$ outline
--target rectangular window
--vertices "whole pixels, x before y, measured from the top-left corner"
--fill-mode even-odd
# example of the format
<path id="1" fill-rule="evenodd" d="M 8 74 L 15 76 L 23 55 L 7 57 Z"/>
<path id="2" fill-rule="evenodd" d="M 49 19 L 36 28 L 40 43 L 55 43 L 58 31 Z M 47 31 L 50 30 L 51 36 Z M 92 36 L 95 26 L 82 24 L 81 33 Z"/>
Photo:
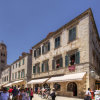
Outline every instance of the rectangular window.
<path id="1" fill-rule="evenodd" d="M 55 48 L 59 47 L 60 45 L 60 36 L 56 38 L 55 39 Z"/>
<path id="2" fill-rule="evenodd" d="M 21 66 L 21 62 L 19 60 L 19 68 Z"/>
<path id="3" fill-rule="evenodd" d="M 37 73 L 36 72 L 36 66 L 33 66 L 33 74 Z"/>
<path id="4" fill-rule="evenodd" d="M 73 28 L 69 30 L 69 42 L 70 42 L 76 39 L 76 27 L 73 27 Z"/>
<path id="5" fill-rule="evenodd" d="M 65 57 L 65 66 L 67 67 L 73 65 L 81 63 L 80 62 L 80 52 L 79 51 L 75 51 L 75 52 L 67 54 Z"/>
<path id="6" fill-rule="evenodd" d="M 18 71 L 18 79 L 20 79 L 20 71 Z"/>
<path id="7" fill-rule="evenodd" d="M 14 70 L 14 66 L 13 64 L 13 68 Z"/>
<path id="8" fill-rule="evenodd" d="M 24 58 L 23 60 L 23 66 L 24 64 Z"/>
<path id="9" fill-rule="evenodd" d="M 34 51 L 34 57 L 37 57 L 41 55 L 41 47 L 40 47 L 35 50 Z"/>
<path id="10" fill-rule="evenodd" d="M 45 43 L 42 47 L 42 54 L 46 53 L 46 52 L 50 51 L 50 42 Z"/>
<path id="11" fill-rule="evenodd" d="M 22 78 L 26 77 L 25 76 L 25 70 L 23 68 L 22 73 Z"/>
<path id="12" fill-rule="evenodd" d="M 58 69 L 62 67 L 63 67 L 63 60 L 62 56 L 57 56 L 56 58 L 55 56 L 52 62 L 52 69 L 55 70 L 53 69 Z"/>
<path id="13" fill-rule="evenodd" d="M 16 69 L 17 67 L 17 62 L 16 64 Z"/>
<path id="14" fill-rule="evenodd" d="M 14 73 L 12 73 L 12 80 L 14 80 Z"/>
<path id="15" fill-rule="evenodd" d="M 43 62 L 42 65 L 42 72 L 48 72 L 49 70 L 48 60 L 47 60 Z"/>
<path id="16" fill-rule="evenodd" d="M 17 79 L 17 71 L 15 74 L 15 79 Z"/>

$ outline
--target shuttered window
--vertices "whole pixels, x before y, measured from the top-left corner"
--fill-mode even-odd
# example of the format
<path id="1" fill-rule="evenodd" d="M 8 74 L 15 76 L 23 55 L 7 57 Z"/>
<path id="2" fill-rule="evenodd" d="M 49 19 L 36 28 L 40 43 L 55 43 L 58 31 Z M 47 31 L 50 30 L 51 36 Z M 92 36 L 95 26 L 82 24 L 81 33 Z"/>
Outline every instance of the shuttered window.
<path id="1" fill-rule="evenodd" d="M 36 66 L 33 66 L 33 72 L 35 75 L 36 71 Z"/>
<path id="2" fill-rule="evenodd" d="M 63 58 L 60 58 L 60 67 L 63 67 Z"/>
<path id="3" fill-rule="evenodd" d="M 69 30 L 69 40 L 70 42 L 76 39 L 76 27 L 73 27 L 73 28 Z"/>
<path id="4" fill-rule="evenodd" d="M 67 54 L 65 57 L 65 66 L 68 67 L 69 65 L 69 58 Z"/>
<path id="5" fill-rule="evenodd" d="M 44 72 L 44 64 L 42 62 L 42 72 Z"/>
<path id="6" fill-rule="evenodd" d="M 34 50 L 34 57 L 36 57 L 36 50 Z"/>
<path id="7" fill-rule="evenodd" d="M 55 39 L 55 48 L 59 47 L 60 45 L 60 36 L 56 38 Z"/>
<path id="8" fill-rule="evenodd" d="M 42 47 L 42 54 L 44 54 L 44 44 Z"/>
<path id="9" fill-rule="evenodd" d="M 56 69 L 55 68 L 55 60 L 52 60 L 52 70 Z"/>
<path id="10" fill-rule="evenodd" d="M 37 73 L 40 73 L 40 66 L 38 64 L 37 69 Z"/>
<path id="11" fill-rule="evenodd" d="M 48 42 L 48 51 L 50 51 L 50 42 Z"/>
<path id="12" fill-rule="evenodd" d="M 76 52 L 75 57 L 75 63 L 78 64 L 80 63 L 80 52 L 78 52 L 80 51 Z"/>

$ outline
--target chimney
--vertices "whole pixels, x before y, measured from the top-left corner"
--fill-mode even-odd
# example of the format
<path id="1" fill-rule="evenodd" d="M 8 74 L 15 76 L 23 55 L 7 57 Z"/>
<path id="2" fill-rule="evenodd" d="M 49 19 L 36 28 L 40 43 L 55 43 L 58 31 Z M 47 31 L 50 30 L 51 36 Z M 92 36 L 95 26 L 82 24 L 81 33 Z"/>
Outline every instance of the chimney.
<path id="1" fill-rule="evenodd" d="M 32 50 L 31 48 L 30 53 L 32 56 Z"/>
<path id="2" fill-rule="evenodd" d="M 24 52 L 22 52 L 22 56 L 25 56 L 27 54 Z"/>
<path id="3" fill-rule="evenodd" d="M 21 57 L 23 56 L 19 56 L 19 59 L 23 58 Z"/>

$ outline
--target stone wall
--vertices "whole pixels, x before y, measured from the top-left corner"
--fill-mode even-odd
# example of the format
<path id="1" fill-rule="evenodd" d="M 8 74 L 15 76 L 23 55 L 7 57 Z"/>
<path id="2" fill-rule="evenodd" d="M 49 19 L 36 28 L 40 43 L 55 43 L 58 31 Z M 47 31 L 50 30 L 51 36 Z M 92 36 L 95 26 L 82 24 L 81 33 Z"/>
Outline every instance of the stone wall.
<path id="1" fill-rule="evenodd" d="M 69 32 L 67 28 L 64 29 L 59 32 L 58 33 L 58 34 L 61 33 L 60 35 L 61 37 L 61 46 L 57 49 L 54 48 L 54 40 L 56 36 L 55 36 L 51 38 L 50 37 L 50 42 L 51 46 L 50 47 L 50 51 L 45 54 L 43 54 L 37 58 L 34 58 L 34 50 L 33 48 L 32 61 L 32 65 L 33 67 L 36 63 L 40 63 L 40 66 L 41 67 L 43 61 L 47 59 L 49 59 L 49 69 L 51 73 L 51 70 L 53 74 L 52 67 L 52 63 L 53 57 L 54 57 L 61 54 L 63 58 L 63 68 L 65 68 L 65 57 L 68 51 L 69 52 L 71 50 L 73 50 L 78 49 L 80 52 L 80 63 L 84 63 L 89 62 L 89 16 L 87 15 L 85 16 L 81 19 L 80 20 L 78 24 L 77 25 L 77 33 L 76 40 L 72 42 L 69 43 L 68 39 L 69 35 L 68 37 L 68 32 Z M 57 70 L 58 71 L 57 73 L 61 73 L 61 71 L 63 71 L 64 74 L 66 72 L 62 70 L 61 69 L 60 72 Z M 45 76 L 44 74 L 41 74 L 41 76 L 42 78 L 42 75 Z M 34 78 L 34 75 L 32 75 L 32 78 Z M 42 47 L 43 44 L 39 45 Z M 40 72 L 41 72 L 41 68 L 40 68 Z M 48 75 L 48 73 L 45 74 Z M 81 68 L 80 71 L 81 73 Z M 38 78 L 38 75 L 37 76 Z"/>

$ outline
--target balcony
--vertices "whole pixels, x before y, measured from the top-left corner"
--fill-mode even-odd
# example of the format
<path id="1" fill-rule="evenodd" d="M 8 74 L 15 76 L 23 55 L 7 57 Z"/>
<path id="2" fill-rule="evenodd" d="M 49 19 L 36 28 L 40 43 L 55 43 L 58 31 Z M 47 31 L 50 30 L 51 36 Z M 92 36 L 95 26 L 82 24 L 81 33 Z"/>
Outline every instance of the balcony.
<path id="1" fill-rule="evenodd" d="M 72 66 L 68 66 L 69 71 L 75 71 L 75 65 L 70 65 Z"/>

